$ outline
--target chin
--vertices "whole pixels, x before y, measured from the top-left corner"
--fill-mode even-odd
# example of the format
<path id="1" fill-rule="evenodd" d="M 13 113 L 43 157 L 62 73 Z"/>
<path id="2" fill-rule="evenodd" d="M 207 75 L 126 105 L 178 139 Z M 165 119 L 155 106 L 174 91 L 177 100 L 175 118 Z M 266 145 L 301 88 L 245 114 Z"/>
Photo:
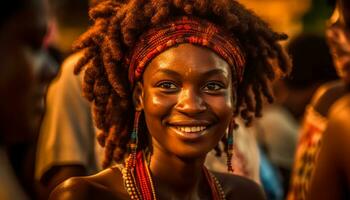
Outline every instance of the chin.
<path id="1" fill-rule="evenodd" d="M 198 158 L 205 157 L 209 151 L 206 151 L 202 152 L 204 151 L 189 150 L 187 151 L 182 152 L 178 153 L 181 155 L 178 157 L 189 158 L 194 158 L 192 159 Z"/>
<path id="2" fill-rule="evenodd" d="M 177 144 L 176 147 L 172 148 L 173 149 L 172 152 L 173 154 L 180 158 L 192 160 L 193 161 L 199 158 L 205 158 L 208 152 L 209 152 L 215 147 L 209 147 L 204 144 Z"/>

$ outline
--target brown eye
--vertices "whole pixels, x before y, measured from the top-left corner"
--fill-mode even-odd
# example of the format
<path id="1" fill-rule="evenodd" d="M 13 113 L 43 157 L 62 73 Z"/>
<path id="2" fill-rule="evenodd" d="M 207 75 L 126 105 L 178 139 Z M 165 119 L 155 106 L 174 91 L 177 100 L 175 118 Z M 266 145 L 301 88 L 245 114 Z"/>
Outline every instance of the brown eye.
<path id="1" fill-rule="evenodd" d="M 158 83 L 157 86 L 158 87 L 166 91 L 167 91 L 171 92 L 176 91 L 178 90 L 178 86 L 175 84 L 169 81 L 165 81 Z"/>
<path id="2" fill-rule="evenodd" d="M 204 91 L 212 92 L 213 91 L 217 91 L 222 89 L 225 87 L 221 84 L 216 82 L 210 82 L 206 84 L 203 88 Z"/>

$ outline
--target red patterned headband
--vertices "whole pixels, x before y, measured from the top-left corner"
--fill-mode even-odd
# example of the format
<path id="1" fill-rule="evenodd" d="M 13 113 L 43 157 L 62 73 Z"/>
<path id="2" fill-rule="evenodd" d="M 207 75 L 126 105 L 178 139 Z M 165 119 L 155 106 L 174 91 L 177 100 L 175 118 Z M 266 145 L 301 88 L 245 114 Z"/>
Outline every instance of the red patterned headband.
<path id="1" fill-rule="evenodd" d="M 131 55 L 132 55 L 129 64 L 129 80 L 132 85 L 141 78 L 145 68 L 150 61 L 158 55 L 168 49 L 176 45 L 184 43 L 188 43 L 206 47 L 212 50 L 222 57 L 232 68 L 233 76 L 237 77 L 238 83 L 242 80 L 245 63 L 245 58 L 241 50 L 238 42 L 231 36 L 219 27 L 216 25 L 207 21 L 190 17 L 182 17 L 182 18 L 166 23 L 159 27 L 153 28 L 142 35 L 140 40 L 136 45 Z"/>

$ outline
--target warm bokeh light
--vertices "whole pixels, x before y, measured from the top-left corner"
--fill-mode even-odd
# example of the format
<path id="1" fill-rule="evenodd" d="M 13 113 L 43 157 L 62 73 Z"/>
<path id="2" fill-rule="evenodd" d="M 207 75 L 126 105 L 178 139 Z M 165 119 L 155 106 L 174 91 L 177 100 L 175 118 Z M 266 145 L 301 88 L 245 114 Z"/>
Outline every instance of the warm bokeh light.
<path id="1" fill-rule="evenodd" d="M 283 32 L 287 33 L 291 38 L 295 36 L 302 31 L 303 27 L 301 19 L 304 14 L 309 10 L 311 6 L 312 0 L 240 0 L 241 4 L 242 3 L 250 9 L 254 11 L 259 16 L 269 22 L 273 29 Z"/>

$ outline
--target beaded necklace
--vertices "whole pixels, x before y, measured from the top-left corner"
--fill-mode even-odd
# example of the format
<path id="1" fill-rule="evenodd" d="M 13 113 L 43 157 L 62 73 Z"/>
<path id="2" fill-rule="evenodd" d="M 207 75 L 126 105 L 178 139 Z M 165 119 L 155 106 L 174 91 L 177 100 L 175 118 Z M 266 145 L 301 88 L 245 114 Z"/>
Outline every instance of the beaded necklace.
<path id="1" fill-rule="evenodd" d="M 125 166 L 122 170 L 123 179 L 124 181 L 124 185 L 131 199 L 132 200 L 155 200 L 157 199 L 155 190 L 150 171 L 143 152 L 141 151 L 136 154 L 131 154 L 126 161 Z M 219 182 L 214 175 L 210 172 L 204 167 L 203 168 L 204 173 L 210 187 L 213 200 L 226 200 L 225 195 L 221 186 Z"/>

